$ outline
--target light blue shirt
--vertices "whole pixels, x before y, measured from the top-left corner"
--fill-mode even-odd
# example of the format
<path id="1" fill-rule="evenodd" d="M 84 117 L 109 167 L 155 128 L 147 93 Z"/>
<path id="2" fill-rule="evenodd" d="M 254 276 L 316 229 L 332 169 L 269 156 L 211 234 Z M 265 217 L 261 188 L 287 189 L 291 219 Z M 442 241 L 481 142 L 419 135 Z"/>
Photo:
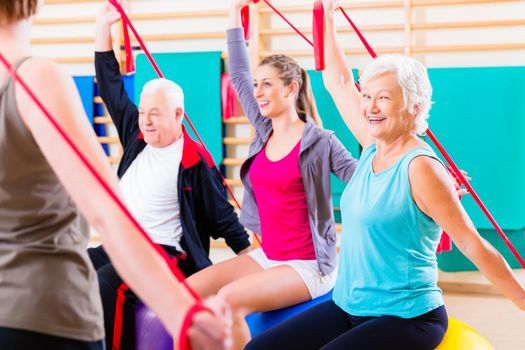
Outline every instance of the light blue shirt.
<path id="1" fill-rule="evenodd" d="M 438 159 L 434 152 L 425 148 L 415 148 L 403 155 L 398 162 L 377 174 L 372 171 L 372 162 L 376 153 L 375 143 L 364 150 L 354 175 L 341 196 L 341 207 L 343 230 L 338 274 L 333 295 L 334 302 L 346 312 L 355 316 L 377 316 L 390 315 L 405 318 L 411 318 L 424 314 L 444 304 L 441 291 L 437 286 L 437 268 L 436 249 L 440 239 L 441 229 L 435 222 L 421 211 L 414 202 L 410 188 L 408 170 L 410 162 L 417 156 L 427 156 Z"/>

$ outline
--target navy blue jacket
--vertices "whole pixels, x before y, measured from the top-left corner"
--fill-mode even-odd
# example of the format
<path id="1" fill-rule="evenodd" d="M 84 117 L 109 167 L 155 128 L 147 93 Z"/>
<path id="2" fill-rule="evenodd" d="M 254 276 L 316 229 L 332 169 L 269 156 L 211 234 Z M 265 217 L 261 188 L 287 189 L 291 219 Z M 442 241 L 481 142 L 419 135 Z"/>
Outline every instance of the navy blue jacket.
<path id="1" fill-rule="evenodd" d="M 210 238 L 225 238 L 226 242 L 236 253 L 246 248 L 250 245 L 246 231 L 240 223 L 234 209 L 228 201 L 220 173 L 214 166 L 210 155 L 203 147 L 192 139 L 183 127 L 183 153 L 178 175 L 178 193 L 180 208 L 180 217 L 183 233 L 180 246 L 188 253 L 188 257 L 194 261 L 196 270 L 202 269 L 212 264 L 209 257 Z M 138 123 L 138 110 L 136 106 L 129 98 L 125 90 L 117 61 L 112 51 L 95 53 L 95 63 L 97 82 L 101 96 L 116 127 L 123 149 L 123 156 L 117 172 L 118 176 L 122 177 L 139 153 L 145 148 L 146 144 L 140 135 Z"/>

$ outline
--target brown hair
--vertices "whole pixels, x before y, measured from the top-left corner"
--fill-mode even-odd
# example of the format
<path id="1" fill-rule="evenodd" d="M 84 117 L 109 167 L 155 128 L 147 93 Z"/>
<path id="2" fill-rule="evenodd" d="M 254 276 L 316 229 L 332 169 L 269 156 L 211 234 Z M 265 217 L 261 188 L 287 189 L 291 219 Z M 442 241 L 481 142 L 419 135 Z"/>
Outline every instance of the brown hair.
<path id="1" fill-rule="evenodd" d="M 39 0 L 2 0 L 0 3 L 0 24 L 4 24 L 28 18 L 36 13 L 39 4 Z"/>
<path id="2" fill-rule="evenodd" d="M 268 65 L 275 68 L 279 72 L 280 78 L 287 87 L 293 81 L 297 82 L 299 86 L 296 102 L 296 109 L 301 120 L 305 122 L 307 117 L 311 117 L 316 125 L 322 126 L 322 122 L 318 114 L 310 83 L 309 77 L 305 70 L 293 59 L 285 55 L 279 54 L 266 57 L 260 62 L 259 66 Z"/>

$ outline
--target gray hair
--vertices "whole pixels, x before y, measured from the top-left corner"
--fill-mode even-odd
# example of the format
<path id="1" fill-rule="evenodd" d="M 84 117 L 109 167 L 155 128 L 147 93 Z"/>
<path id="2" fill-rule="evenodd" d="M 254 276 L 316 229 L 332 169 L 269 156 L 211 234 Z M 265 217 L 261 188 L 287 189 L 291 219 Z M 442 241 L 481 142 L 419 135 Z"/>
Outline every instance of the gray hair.
<path id="1" fill-rule="evenodd" d="M 404 105 L 408 112 L 414 114 L 416 106 L 420 108 L 415 118 L 416 128 L 416 133 L 423 136 L 428 127 L 429 112 L 431 105 L 432 89 L 426 68 L 418 61 L 412 58 L 401 55 L 381 55 L 367 65 L 360 79 L 361 84 L 364 86 L 369 81 L 376 77 L 390 72 L 396 74 L 398 83 L 402 89 Z"/>
<path id="2" fill-rule="evenodd" d="M 158 78 L 149 81 L 144 85 L 141 93 L 141 98 L 143 94 L 152 94 L 162 90 L 166 95 L 175 106 L 184 109 L 184 94 L 182 89 L 179 85 L 172 81 L 164 78 Z"/>

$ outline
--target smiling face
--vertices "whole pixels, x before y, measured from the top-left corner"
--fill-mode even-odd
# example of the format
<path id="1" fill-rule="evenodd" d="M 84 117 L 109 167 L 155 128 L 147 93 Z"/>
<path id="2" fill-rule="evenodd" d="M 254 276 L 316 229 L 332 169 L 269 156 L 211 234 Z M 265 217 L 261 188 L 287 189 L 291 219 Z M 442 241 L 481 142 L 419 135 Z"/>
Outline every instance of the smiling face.
<path id="1" fill-rule="evenodd" d="M 254 95 L 263 116 L 271 118 L 283 115 L 285 112 L 295 108 L 295 97 L 298 89 L 298 85 L 296 81 L 292 81 L 287 87 L 281 78 L 277 69 L 268 64 L 258 67 L 255 74 L 254 83 Z"/>
<path id="2" fill-rule="evenodd" d="M 144 137 L 144 141 L 148 144 L 154 147 L 161 148 L 166 147 L 172 144 L 179 138 L 182 133 L 182 120 L 183 112 L 182 108 L 177 107 L 173 100 L 168 97 L 167 92 L 161 90 L 157 90 L 152 92 L 144 92 L 141 96 L 139 107 L 139 127 Z"/>
<path id="3" fill-rule="evenodd" d="M 363 117 L 367 119 L 369 133 L 373 138 L 385 140 L 393 139 L 398 137 L 404 133 L 415 129 L 415 118 L 407 112 L 404 102 L 403 93 L 398 81 L 395 73 L 389 72 L 375 77 L 368 81 L 362 90 L 361 97 L 361 109 Z"/>

